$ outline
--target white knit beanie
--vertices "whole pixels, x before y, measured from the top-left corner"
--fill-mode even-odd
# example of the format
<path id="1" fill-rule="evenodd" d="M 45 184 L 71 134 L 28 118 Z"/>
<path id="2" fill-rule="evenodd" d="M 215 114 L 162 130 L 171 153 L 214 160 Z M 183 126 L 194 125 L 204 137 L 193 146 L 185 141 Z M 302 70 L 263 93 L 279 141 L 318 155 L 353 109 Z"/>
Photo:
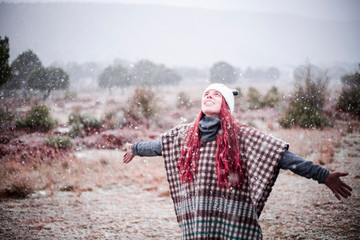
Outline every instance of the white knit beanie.
<path id="1" fill-rule="evenodd" d="M 221 93 L 224 98 L 226 102 L 229 107 L 231 114 L 233 113 L 234 109 L 234 95 L 235 95 L 239 94 L 237 90 L 233 90 L 221 83 L 215 83 L 210 85 L 205 89 L 205 90 L 202 96 L 203 99 L 205 94 L 205 93 L 210 90 L 216 90 Z"/>

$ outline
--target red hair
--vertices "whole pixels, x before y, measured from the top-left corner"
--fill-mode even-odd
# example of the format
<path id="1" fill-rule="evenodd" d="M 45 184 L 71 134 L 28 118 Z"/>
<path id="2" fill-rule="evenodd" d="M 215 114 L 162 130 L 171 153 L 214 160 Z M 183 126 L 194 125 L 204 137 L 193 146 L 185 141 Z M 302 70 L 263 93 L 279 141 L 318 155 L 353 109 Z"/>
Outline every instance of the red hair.
<path id="1" fill-rule="evenodd" d="M 217 149 L 215 157 L 217 166 L 216 168 L 218 176 L 218 183 L 220 187 L 226 185 L 227 188 L 237 185 L 240 187 L 244 177 L 241 167 L 241 158 L 238 137 L 240 130 L 239 126 L 233 116 L 232 116 L 228 106 L 223 97 L 220 111 L 221 128 L 217 135 Z M 199 129 L 199 122 L 204 115 L 201 110 L 193 125 L 189 128 L 181 154 L 180 158 L 177 165 L 181 181 L 191 183 L 193 179 L 197 172 L 198 161 L 200 153 L 200 149 L 203 145 L 201 138 L 201 133 Z"/>

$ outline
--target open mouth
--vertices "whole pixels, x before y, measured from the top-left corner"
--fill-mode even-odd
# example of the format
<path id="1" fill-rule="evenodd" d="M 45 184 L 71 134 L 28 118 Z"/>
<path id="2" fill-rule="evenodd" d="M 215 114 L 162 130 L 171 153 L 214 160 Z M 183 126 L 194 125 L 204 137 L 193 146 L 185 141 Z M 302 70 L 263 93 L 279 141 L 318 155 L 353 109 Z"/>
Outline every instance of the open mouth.
<path id="1" fill-rule="evenodd" d="M 206 100 L 205 102 L 204 100 L 204 105 L 210 105 L 214 104 L 214 102 L 210 100 Z"/>

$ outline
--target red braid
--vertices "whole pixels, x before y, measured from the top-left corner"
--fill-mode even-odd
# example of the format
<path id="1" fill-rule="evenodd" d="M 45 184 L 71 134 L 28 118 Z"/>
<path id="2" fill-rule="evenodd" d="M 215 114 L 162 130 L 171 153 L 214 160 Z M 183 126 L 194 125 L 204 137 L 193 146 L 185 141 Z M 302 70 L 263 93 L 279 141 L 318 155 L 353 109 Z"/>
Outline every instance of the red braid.
<path id="1" fill-rule="evenodd" d="M 200 139 L 199 122 L 204 114 L 201 111 L 195 122 L 188 130 L 187 133 L 184 146 L 183 147 L 180 158 L 177 165 L 180 175 L 180 179 L 184 182 L 193 182 L 193 173 L 197 173 L 197 165 L 200 152 L 200 148 L 202 147 L 202 142 Z"/>
<path id="2" fill-rule="evenodd" d="M 221 128 L 218 133 L 217 138 L 217 149 L 215 158 L 217 165 L 218 183 L 221 188 L 224 184 L 229 188 L 231 186 L 241 186 L 244 177 L 241 168 L 241 158 L 238 137 L 239 131 L 239 127 L 231 113 L 224 99 L 223 98 L 221 106 Z M 197 173 L 197 166 L 200 153 L 200 148 L 204 145 L 200 137 L 199 122 L 204 114 L 201 111 L 194 124 L 189 128 L 181 154 L 180 158 L 177 164 L 181 181 L 190 183 L 193 182 L 193 178 Z"/>
<path id="3" fill-rule="evenodd" d="M 241 161 L 240 148 L 239 144 L 238 135 L 240 131 L 239 126 L 236 122 L 234 118 L 231 114 L 229 109 L 225 101 L 223 99 L 221 107 L 221 128 L 217 136 L 217 150 L 215 159 L 217 164 L 218 182 L 221 187 L 224 183 L 227 187 L 239 185 L 240 186 L 243 181 L 243 175 L 241 167 Z"/>

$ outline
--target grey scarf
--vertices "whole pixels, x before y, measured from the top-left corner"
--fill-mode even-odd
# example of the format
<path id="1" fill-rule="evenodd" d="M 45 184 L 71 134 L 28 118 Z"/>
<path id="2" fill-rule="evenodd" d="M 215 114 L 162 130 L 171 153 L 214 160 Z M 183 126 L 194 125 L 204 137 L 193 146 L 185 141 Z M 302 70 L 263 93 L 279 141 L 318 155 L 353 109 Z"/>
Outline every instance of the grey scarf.
<path id="1" fill-rule="evenodd" d="M 201 135 L 201 140 L 204 142 L 209 142 L 215 139 L 216 139 L 217 133 L 221 126 L 221 122 L 220 119 L 213 117 L 204 116 L 199 122 L 199 128 L 202 134 Z"/>

